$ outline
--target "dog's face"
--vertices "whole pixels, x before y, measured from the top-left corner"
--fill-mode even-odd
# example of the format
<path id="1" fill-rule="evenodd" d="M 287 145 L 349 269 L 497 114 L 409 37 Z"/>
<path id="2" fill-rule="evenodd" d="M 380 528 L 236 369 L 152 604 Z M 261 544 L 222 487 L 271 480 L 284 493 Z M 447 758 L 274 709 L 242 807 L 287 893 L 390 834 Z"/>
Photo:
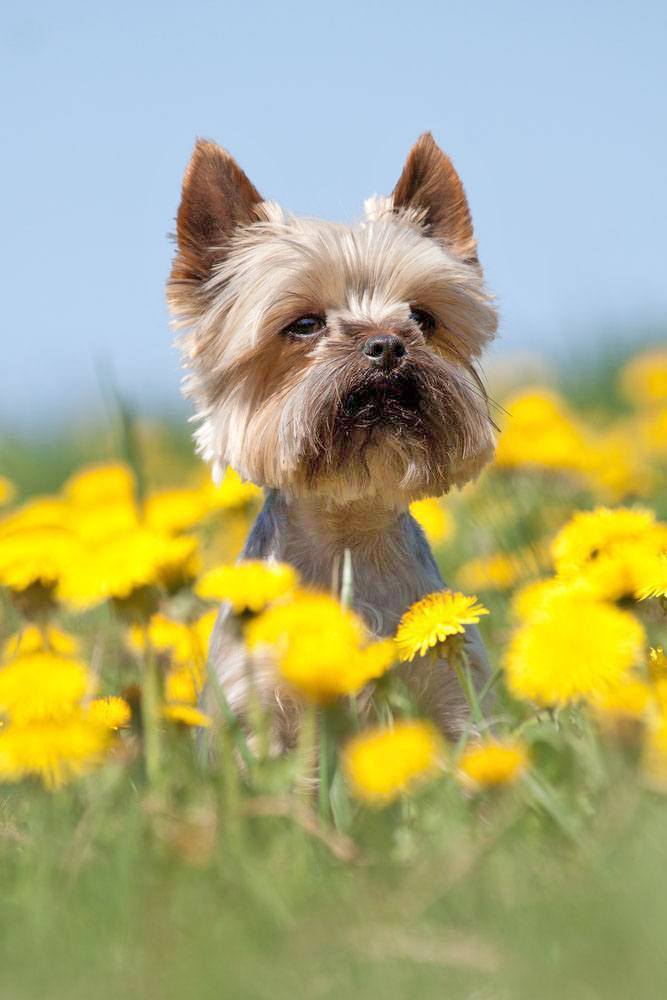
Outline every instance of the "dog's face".
<path id="1" fill-rule="evenodd" d="M 473 364 L 496 329 L 496 314 L 484 286 L 464 190 L 450 161 L 427 134 L 414 145 L 392 197 L 369 200 L 364 221 L 354 226 L 288 216 L 276 204 L 264 201 L 231 157 L 212 142 L 199 142 L 187 171 L 177 221 L 178 250 L 168 287 L 169 302 L 178 324 L 188 330 L 181 340 L 187 369 L 186 390 L 197 406 L 199 451 L 219 467 L 230 463 L 245 479 L 295 495 L 314 494 L 340 504 L 365 497 L 398 506 L 418 497 L 437 495 L 474 477 L 493 452 L 493 431 L 486 396 Z"/>

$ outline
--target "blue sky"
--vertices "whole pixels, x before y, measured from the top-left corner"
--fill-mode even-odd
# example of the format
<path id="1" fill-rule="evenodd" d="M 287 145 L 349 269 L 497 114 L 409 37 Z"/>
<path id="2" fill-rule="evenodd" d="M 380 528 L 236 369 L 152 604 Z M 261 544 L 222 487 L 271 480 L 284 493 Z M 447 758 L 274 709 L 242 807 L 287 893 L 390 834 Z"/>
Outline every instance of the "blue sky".
<path id="1" fill-rule="evenodd" d="M 42 3 L 4 5 L 0 20 L 0 83 L 4 96 L 5 149 L 0 165 L 2 183 L 3 369 L 0 424 L 25 427 L 47 417 L 52 420 L 99 399 L 97 369 L 111 366 L 116 381 L 141 409 L 177 400 L 179 375 L 162 292 L 172 250 L 165 234 L 172 229 L 181 179 L 196 134 L 214 138 L 233 152 L 261 192 L 300 213 L 350 220 L 358 214 L 365 195 L 391 190 L 412 141 L 427 128 L 451 155 L 465 182 L 489 279 L 498 296 L 503 320 L 498 351 L 530 348 L 565 352 L 610 328 L 638 331 L 667 317 L 665 266 L 667 132 L 665 126 L 667 8 L 663 2 L 606 3 L 438 2 L 238 2 Z"/>

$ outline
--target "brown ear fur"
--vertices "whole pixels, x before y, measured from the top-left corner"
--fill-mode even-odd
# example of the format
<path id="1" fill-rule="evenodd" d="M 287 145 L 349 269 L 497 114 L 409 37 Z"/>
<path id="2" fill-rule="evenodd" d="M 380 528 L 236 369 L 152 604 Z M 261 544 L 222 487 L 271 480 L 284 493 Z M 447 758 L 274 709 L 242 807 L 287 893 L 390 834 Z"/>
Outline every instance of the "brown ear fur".
<path id="1" fill-rule="evenodd" d="M 224 245 L 237 226 L 255 221 L 254 207 L 263 200 L 259 193 L 232 157 L 213 141 L 198 139 L 183 181 L 182 196 L 177 216 L 177 239 L 178 251 L 172 267 L 170 283 L 198 283 L 209 278 L 212 266 L 224 257 Z"/>
<path id="2" fill-rule="evenodd" d="M 410 208 L 420 213 L 430 234 L 446 243 L 458 254 L 470 262 L 477 262 L 476 247 L 471 217 L 463 185 L 450 159 L 438 146 L 430 133 L 423 133 L 410 151 L 402 173 L 392 195 L 394 208 Z"/>

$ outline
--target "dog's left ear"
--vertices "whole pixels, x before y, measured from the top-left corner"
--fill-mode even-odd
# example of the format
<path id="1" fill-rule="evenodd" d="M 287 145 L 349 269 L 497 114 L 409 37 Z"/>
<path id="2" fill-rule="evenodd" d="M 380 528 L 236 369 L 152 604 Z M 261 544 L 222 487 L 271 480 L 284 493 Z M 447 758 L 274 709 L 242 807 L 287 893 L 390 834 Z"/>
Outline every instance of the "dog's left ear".
<path id="1" fill-rule="evenodd" d="M 400 177 L 392 194 L 393 207 L 414 210 L 419 216 L 429 235 L 441 240 L 467 261 L 477 263 L 476 242 L 474 236 L 471 216 L 463 185 L 450 159 L 438 146 L 430 133 L 424 133 L 411 149 Z"/>

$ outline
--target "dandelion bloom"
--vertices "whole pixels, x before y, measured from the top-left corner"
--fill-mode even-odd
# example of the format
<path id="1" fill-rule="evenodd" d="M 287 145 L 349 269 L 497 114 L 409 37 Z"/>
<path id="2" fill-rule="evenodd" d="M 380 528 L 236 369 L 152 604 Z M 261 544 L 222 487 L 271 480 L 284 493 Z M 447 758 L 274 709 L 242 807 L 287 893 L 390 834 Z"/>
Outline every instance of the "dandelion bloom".
<path id="1" fill-rule="evenodd" d="M 60 527 L 37 527 L 13 532 L 5 536 L 0 535 L 0 583 L 14 591 L 23 591 L 35 584 L 48 588 L 55 586 L 78 559 L 80 554 L 76 541 L 70 532 Z"/>
<path id="2" fill-rule="evenodd" d="M 136 652 L 143 652 L 146 644 L 146 634 L 152 648 L 160 652 L 168 652 L 174 664 L 202 664 L 206 659 L 210 637 L 218 611 L 212 610 L 199 617 L 196 621 L 190 623 L 179 621 L 161 613 L 154 614 L 150 619 L 147 630 L 142 626 L 133 624 L 128 633 L 129 644 Z"/>
<path id="3" fill-rule="evenodd" d="M 234 565 L 223 565 L 210 570 L 202 576 L 195 586 L 195 593 L 204 600 L 228 601 L 236 615 L 246 611 L 259 612 L 268 604 L 294 590 L 297 584 L 297 573 L 290 565 L 283 563 L 269 563 L 258 560 L 247 560 Z"/>
<path id="4" fill-rule="evenodd" d="M 87 707 L 86 716 L 89 720 L 100 725 L 109 730 L 114 730 L 128 725 L 131 718 L 131 707 L 123 698 L 116 696 L 109 696 L 92 700 Z"/>
<path id="5" fill-rule="evenodd" d="M 453 536 L 455 529 L 455 524 L 451 515 L 440 500 L 433 498 L 421 499 L 410 504 L 410 512 L 422 528 L 430 544 L 438 546 Z"/>
<path id="6" fill-rule="evenodd" d="M 499 741 L 490 741 L 470 747 L 465 750 L 458 764 L 460 772 L 464 778 L 476 786 L 484 788 L 512 783 L 524 773 L 528 764 L 528 756 L 526 746 L 520 741 L 503 742 Z"/>
<path id="7" fill-rule="evenodd" d="M 17 723 L 56 719 L 69 715 L 89 691 L 92 685 L 92 678 L 85 664 L 78 660 L 51 652 L 41 651 L 18 656 L 0 669 L 0 712 L 10 716 L 13 722 Z"/>
<path id="8" fill-rule="evenodd" d="M 110 735 L 106 728 L 88 719 L 79 711 L 58 720 L 45 720 L 19 724 L 13 723 L 0 731 L 0 781 L 17 781 L 30 776 L 40 777 L 47 789 L 57 789 L 70 779 L 86 773 L 99 763 L 109 744 Z"/>
<path id="9" fill-rule="evenodd" d="M 663 554 L 647 563 L 645 571 L 645 575 L 641 585 L 637 592 L 637 597 L 641 600 L 658 597 L 664 598 L 667 597 L 667 555 Z"/>
<path id="10" fill-rule="evenodd" d="M 516 631 L 505 657 L 505 665 L 508 687 L 516 697 L 532 700 L 543 706 L 557 706 L 597 696 L 624 681 L 630 669 L 640 661 L 645 640 L 644 628 L 632 615 L 613 606 L 581 596 L 576 590 L 570 595 L 564 593 L 550 600 L 543 610 L 536 612 Z"/>
<path id="11" fill-rule="evenodd" d="M 129 466 L 121 462 L 107 462 L 83 467 L 71 476 L 62 487 L 62 493 L 68 503 L 76 507 L 102 507 L 120 502 L 133 503 L 136 491 L 136 483 L 134 475 Z"/>
<path id="12" fill-rule="evenodd" d="M 365 684 L 386 672 L 395 660 L 395 648 L 391 639 L 369 643 L 365 628 L 360 618 L 329 595 L 310 592 L 300 592 L 289 602 L 270 607 L 246 627 L 245 636 L 250 649 L 268 648 L 283 679 L 307 698 L 319 702 L 328 702 L 342 695 L 357 693 Z"/>
<path id="13" fill-rule="evenodd" d="M 440 770 L 444 749 L 443 742 L 439 733 L 431 723 L 423 721 L 400 721 L 391 728 L 377 728 L 363 732 L 349 741 L 344 748 L 342 758 L 345 773 L 355 796 L 373 805 L 387 804 L 422 781 L 434 776 Z"/>
<path id="14" fill-rule="evenodd" d="M 627 398 L 639 407 L 644 407 L 667 402 L 667 348 L 657 348 L 645 351 L 632 358 L 623 369 L 621 376 L 621 386 Z"/>
<path id="15" fill-rule="evenodd" d="M 169 720 L 180 724 L 186 726 L 208 728 L 212 725 L 210 717 L 191 705 L 170 705 L 163 706 L 162 711 L 163 717 Z"/>
<path id="16" fill-rule="evenodd" d="M 615 600 L 632 595 L 643 585 L 647 562 L 652 562 L 660 552 L 667 549 L 667 526 L 657 522 L 652 511 L 642 508 L 621 508 L 613 509 L 601 507 L 595 510 L 576 513 L 555 538 L 551 547 L 554 563 L 558 576 L 565 580 L 583 580 L 591 585 L 600 598 Z"/>
<path id="17" fill-rule="evenodd" d="M 506 402 L 505 407 L 510 416 L 507 425 L 499 439 L 494 463 L 499 467 L 509 467 L 536 466 L 552 470 L 585 473 L 588 467 L 591 451 L 587 435 L 584 430 L 569 412 L 561 398 L 548 389 L 537 387 L 524 390 Z"/>
<path id="18" fill-rule="evenodd" d="M 641 720 L 654 703 L 654 692 L 651 686 L 641 679 L 631 677 L 618 685 L 610 688 L 593 696 L 590 700 L 593 709 L 600 720 L 603 724 L 620 720 Z"/>
<path id="19" fill-rule="evenodd" d="M 203 493 L 208 506 L 212 510 L 233 510 L 242 508 L 262 497 L 262 490 L 252 483 L 244 482 L 236 471 L 230 467 L 227 467 L 218 486 L 209 481 L 203 489 Z"/>
<path id="20" fill-rule="evenodd" d="M 31 624 L 26 626 L 19 632 L 12 634 L 6 641 L 0 650 L 0 655 L 4 660 L 20 655 L 42 651 L 49 651 L 68 656 L 76 656 L 80 648 L 80 642 L 76 637 L 53 626 L 38 627 L 37 625 Z"/>
<path id="21" fill-rule="evenodd" d="M 395 639 L 398 648 L 400 660 L 413 660 L 418 652 L 423 657 L 429 649 L 444 641 L 450 636 L 465 632 L 464 626 L 477 623 L 482 615 L 488 614 L 487 609 L 477 602 L 476 596 L 466 596 L 458 592 L 442 591 L 428 595 L 410 607 L 400 620 Z"/>
<path id="22" fill-rule="evenodd" d="M 191 488 L 172 488 L 152 492 L 145 500 L 144 509 L 145 519 L 147 526 L 159 532 L 170 534 L 177 534 L 195 527 L 208 513 L 209 509 L 206 498 L 202 490 Z"/>

